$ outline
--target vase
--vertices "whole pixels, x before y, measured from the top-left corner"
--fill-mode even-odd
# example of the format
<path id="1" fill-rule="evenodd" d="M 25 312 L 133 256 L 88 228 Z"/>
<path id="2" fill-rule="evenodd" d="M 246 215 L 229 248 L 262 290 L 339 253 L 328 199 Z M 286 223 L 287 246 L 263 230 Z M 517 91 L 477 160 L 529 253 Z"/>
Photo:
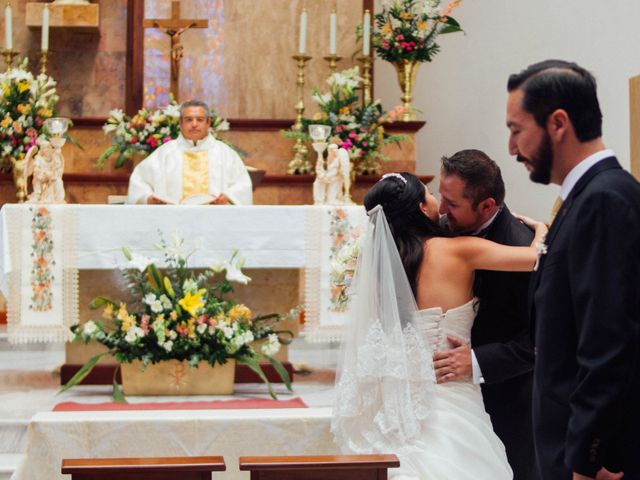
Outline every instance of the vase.
<path id="1" fill-rule="evenodd" d="M 153 364 L 149 364 L 144 368 L 141 361 L 135 360 L 130 363 L 121 364 L 122 383 L 124 395 L 228 395 L 233 393 L 236 361 L 231 359 L 223 365 L 217 364 L 213 366 L 204 361 L 199 362 L 197 368 L 190 368 L 187 361 L 168 360 Z"/>
<path id="2" fill-rule="evenodd" d="M 19 159 L 11 158 L 13 180 L 16 187 L 16 195 L 19 203 L 25 202 L 27 195 L 27 181 L 25 173 L 25 159 L 23 158 Z"/>
<path id="3" fill-rule="evenodd" d="M 396 70 L 399 83 L 403 94 L 401 98 L 402 102 L 403 102 L 404 112 L 401 119 L 403 121 L 412 121 L 416 119 L 416 116 L 413 108 L 411 104 L 412 98 L 412 91 L 415 84 L 416 73 L 420 64 L 417 60 L 404 60 L 392 63 Z"/>

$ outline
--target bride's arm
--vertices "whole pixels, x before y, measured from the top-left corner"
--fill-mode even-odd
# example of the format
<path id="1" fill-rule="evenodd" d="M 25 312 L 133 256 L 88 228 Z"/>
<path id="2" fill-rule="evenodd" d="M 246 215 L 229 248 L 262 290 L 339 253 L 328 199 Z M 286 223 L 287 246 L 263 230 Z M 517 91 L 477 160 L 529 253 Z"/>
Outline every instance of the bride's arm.
<path id="1" fill-rule="evenodd" d="M 472 269 L 508 271 L 532 271 L 538 256 L 536 245 L 544 240 L 548 229 L 542 222 L 537 222 L 526 217 L 519 217 L 525 224 L 534 229 L 535 235 L 529 247 L 516 247 L 503 245 L 477 237 L 459 237 L 451 240 L 456 252 Z"/>

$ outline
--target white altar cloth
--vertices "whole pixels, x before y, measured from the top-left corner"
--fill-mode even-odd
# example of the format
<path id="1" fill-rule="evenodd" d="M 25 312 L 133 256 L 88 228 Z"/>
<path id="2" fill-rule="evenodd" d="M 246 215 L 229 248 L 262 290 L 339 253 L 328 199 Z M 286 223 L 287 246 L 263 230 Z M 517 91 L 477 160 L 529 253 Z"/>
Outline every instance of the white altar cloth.
<path id="1" fill-rule="evenodd" d="M 29 423 L 27 455 L 12 477 L 12 480 L 67 479 L 60 472 L 62 459 L 69 458 L 188 456 L 223 456 L 228 470 L 214 477 L 229 480 L 248 480 L 248 473 L 238 471 L 238 458 L 242 456 L 265 455 L 315 455 L 339 453 L 330 430 L 331 409 L 327 407 L 316 408 L 290 409 L 155 411 L 45 412 L 36 414 Z"/>
<path id="2" fill-rule="evenodd" d="M 202 268 L 230 258 L 232 252 L 237 249 L 246 259 L 245 268 L 304 268 L 309 264 L 318 270 L 322 264 L 324 275 L 308 276 L 305 291 L 312 305 L 322 305 L 315 292 L 331 290 L 324 285 L 314 284 L 326 279 L 332 253 L 318 250 L 314 241 L 319 236 L 332 235 L 327 241 L 329 245 L 344 235 L 342 221 L 366 218 L 363 207 L 299 206 L 182 206 L 81 205 L 72 204 L 47 206 L 53 213 L 62 212 L 56 228 L 72 233 L 72 252 L 56 262 L 64 261 L 66 270 L 99 269 L 113 269 L 126 264 L 121 248 L 126 245 L 131 251 L 155 259 L 160 267 L 164 264 L 162 254 L 153 246 L 159 242 L 159 230 L 168 243 L 174 233 L 185 239 L 185 249 L 197 248 L 189 258 L 189 267 Z M 10 341 L 14 331 L 13 326 L 25 315 L 34 315 L 29 308 L 15 308 L 30 292 L 29 282 L 22 280 L 20 289 L 14 289 L 10 296 L 9 278 L 23 278 L 15 272 L 21 268 L 26 278 L 27 272 L 17 259 L 32 253 L 32 231 L 29 227 L 35 206 L 24 204 L 5 204 L 0 211 L 0 288 L 9 301 L 10 326 L 9 331 Z M 62 292 L 68 304 L 59 327 L 66 333 L 68 326 L 78 322 L 77 295 L 69 297 L 68 292 Z M 328 308 L 313 308 L 313 331 L 319 332 L 329 322 L 330 339 L 336 338 Z M 23 341 L 38 341 L 24 333 Z M 327 234 L 329 220 L 333 230 Z M 315 220 L 324 217 L 324 223 Z"/>

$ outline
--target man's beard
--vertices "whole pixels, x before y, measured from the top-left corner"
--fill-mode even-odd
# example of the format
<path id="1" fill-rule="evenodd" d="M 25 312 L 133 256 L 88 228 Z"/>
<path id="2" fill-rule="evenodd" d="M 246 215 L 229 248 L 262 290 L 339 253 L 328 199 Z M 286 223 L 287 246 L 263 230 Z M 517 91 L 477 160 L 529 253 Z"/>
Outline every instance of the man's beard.
<path id="1" fill-rule="evenodd" d="M 530 178 L 533 182 L 547 185 L 550 183 L 551 177 L 551 170 L 553 159 L 553 153 L 549 134 L 545 130 L 543 138 L 535 153 L 530 158 L 526 158 L 519 155 L 516 159 L 521 162 L 525 161 L 532 165 L 533 169 L 530 173 Z"/>

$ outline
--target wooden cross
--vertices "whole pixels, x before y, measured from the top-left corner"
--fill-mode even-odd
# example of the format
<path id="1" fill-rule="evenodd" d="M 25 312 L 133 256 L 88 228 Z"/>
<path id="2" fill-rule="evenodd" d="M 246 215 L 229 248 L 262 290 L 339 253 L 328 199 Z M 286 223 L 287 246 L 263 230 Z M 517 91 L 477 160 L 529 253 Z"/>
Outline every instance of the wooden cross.
<path id="1" fill-rule="evenodd" d="M 180 1 L 172 0 L 172 13 L 170 19 L 145 19 L 143 22 L 143 28 L 158 28 L 171 37 L 171 67 L 170 80 L 171 78 L 170 90 L 176 101 L 179 101 L 179 87 L 180 61 L 183 56 L 183 46 L 180 41 L 180 36 L 186 31 L 193 28 L 208 28 L 208 20 L 184 19 L 180 19 Z"/>

